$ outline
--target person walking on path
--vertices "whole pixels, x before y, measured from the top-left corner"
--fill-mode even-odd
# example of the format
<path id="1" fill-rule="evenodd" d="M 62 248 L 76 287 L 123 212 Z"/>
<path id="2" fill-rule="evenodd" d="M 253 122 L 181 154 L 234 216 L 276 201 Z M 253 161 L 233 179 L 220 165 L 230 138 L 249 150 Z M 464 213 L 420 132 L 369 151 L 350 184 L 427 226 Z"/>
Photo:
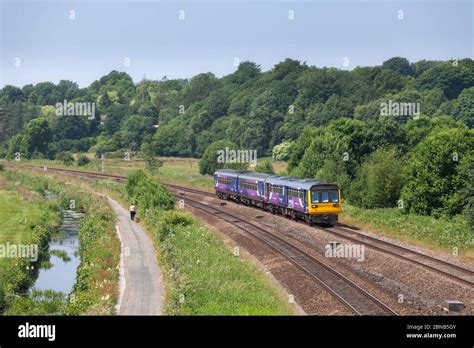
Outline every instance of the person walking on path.
<path id="1" fill-rule="evenodd" d="M 130 207 L 130 217 L 133 222 L 135 219 L 136 211 L 136 207 L 133 203 Z"/>

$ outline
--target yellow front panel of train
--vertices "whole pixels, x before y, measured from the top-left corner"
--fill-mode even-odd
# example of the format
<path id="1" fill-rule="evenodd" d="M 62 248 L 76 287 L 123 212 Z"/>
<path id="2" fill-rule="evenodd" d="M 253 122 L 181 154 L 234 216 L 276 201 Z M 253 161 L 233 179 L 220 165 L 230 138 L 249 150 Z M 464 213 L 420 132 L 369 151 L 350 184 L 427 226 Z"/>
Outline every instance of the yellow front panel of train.
<path id="1" fill-rule="evenodd" d="M 310 215 L 323 214 L 337 214 L 341 212 L 342 208 L 340 200 L 340 190 L 338 193 L 338 202 L 316 202 L 318 201 L 313 202 L 312 198 L 312 194 L 311 191 L 308 191 L 308 211 Z"/>

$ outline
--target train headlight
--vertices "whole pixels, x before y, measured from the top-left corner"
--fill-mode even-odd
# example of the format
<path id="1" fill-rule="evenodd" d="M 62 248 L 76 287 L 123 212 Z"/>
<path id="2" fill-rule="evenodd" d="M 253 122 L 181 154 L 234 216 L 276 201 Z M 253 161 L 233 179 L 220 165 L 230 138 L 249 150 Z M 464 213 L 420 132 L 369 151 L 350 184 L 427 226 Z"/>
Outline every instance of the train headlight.
<path id="1" fill-rule="evenodd" d="M 339 205 L 340 204 L 337 203 L 333 204 L 333 207 L 339 207 Z"/>
<path id="2" fill-rule="evenodd" d="M 312 205 L 312 208 L 318 208 L 318 205 Z"/>

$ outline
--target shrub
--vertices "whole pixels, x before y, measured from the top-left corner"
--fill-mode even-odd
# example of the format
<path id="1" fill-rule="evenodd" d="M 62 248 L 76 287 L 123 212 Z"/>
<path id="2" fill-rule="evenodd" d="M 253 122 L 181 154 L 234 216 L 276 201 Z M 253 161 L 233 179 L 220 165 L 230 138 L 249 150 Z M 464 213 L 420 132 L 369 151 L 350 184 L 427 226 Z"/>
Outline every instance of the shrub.
<path id="1" fill-rule="evenodd" d="M 73 164 L 74 163 L 74 159 L 73 155 L 69 152 L 61 152 L 56 155 L 55 159 L 62 162 L 63 164 L 68 166 Z"/>
<path id="2" fill-rule="evenodd" d="M 146 168 L 150 173 L 154 173 L 160 169 L 163 165 L 163 161 L 154 157 L 152 154 L 145 154 L 144 158 L 146 166 Z"/>
<path id="3" fill-rule="evenodd" d="M 225 140 L 220 140 L 212 143 L 207 147 L 199 163 L 199 170 L 200 174 L 207 174 L 212 175 L 217 169 L 226 168 L 240 169 L 244 170 L 247 166 L 246 164 L 242 163 L 225 163 L 225 161 L 218 162 L 218 151 L 225 151 L 226 147 L 230 150 L 237 150 L 237 145 L 231 141 Z"/>
<path id="4" fill-rule="evenodd" d="M 380 148 L 371 154 L 368 160 L 362 165 L 358 171 L 357 177 L 350 189 L 349 194 L 349 199 L 353 202 L 359 205 L 367 208 L 384 207 L 394 207 L 399 197 L 402 184 L 402 165 L 394 148 Z"/>
<path id="5" fill-rule="evenodd" d="M 89 158 L 87 156 L 82 154 L 82 155 L 79 156 L 77 160 L 77 165 L 80 166 L 84 166 L 90 163 L 91 162 Z"/>
<path id="6" fill-rule="evenodd" d="M 192 224 L 193 222 L 192 218 L 187 213 L 175 210 L 169 210 L 165 211 L 161 210 L 155 212 L 157 221 L 156 235 L 161 242 L 163 241 L 172 233 L 179 227 L 187 226 Z"/>
<path id="7" fill-rule="evenodd" d="M 293 142 L 286 141 L 278 145 L 275 145 L 272 150 L 272 158 L 276 160 L 286 160 L 289 158 L 291 150 L 291 146 L 293 145 Z"/>
<path id="8" fill-rule="evenodd" d="M 161 183 L 142 170 L 131 173 L 128 178 L 126 186 L 126 191 L 128 199 L 139 206 L 144 210 L 152 208 L 172 209 L 174 207 L 175 199 L 165 188 Z"/>
<path id="9" fill-rule="evenodd" d="M 466 184 L 459 172 L 459 167 L 464 158 L 474 156 L 474 130 L 458 129 L 442 129 L 434 131 L 417 145 L 412 152 L 404 172 L 405 182 L 401 195 L 405 211 L 426 215 L 434 214 L 436 216 L 444 215 L 451 216 L 461 213 L 465 200 L 459 192 L 464 188 Z"/>
<path id="10" fill-rule="evenodd" d="M 263 173 L 271 174 L 275 174 L 272 164 L 271 165 L 270 161 L 265 161 L 255 167 L 254 171 L 256 172 Z"/>

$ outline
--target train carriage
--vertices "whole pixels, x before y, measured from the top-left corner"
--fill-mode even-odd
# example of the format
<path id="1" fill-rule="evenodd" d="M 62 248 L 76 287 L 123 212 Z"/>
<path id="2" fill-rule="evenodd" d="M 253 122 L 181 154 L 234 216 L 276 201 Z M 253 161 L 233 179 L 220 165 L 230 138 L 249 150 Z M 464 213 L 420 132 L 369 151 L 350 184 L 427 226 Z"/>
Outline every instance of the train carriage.
<path id="1" fill-rule="evenodd" d="M 332 224 L 338 220 L 338 215 L 342 210 L 340 199 L 340 192 L 337 185 L 322 182 L 312 179 L 303 180 L 295 177 L 272 175 L 268 174 L 228 169 L 222 169 L 214 172 L 214 181 L 216 193 L 219 198 L 232 200 L 242 203 L 259 207 L 274 213 L 278 213 L 294 219 L 303 219 L 309 224 L 320 222 Z"/>
<path id="2" fill-rule="evenodd" d="M 251 172 L 243 172 L 238 175 L 238 194 L 242 202 L 255 205 L 262 206 L 261 202 L 263 202 L 265 198 L 265 182 L 271 175 L 263 173 Z"/>
<path id="3" fill-rule="evenodd" d="M 234 170 L 230 169 L 223 169 L 217 170 L 214 174 L 214 184 L 217 195 L 221 198 L 234 198 L 238 193 L 238 175 L 242 173 L 243 171 Z"/>

